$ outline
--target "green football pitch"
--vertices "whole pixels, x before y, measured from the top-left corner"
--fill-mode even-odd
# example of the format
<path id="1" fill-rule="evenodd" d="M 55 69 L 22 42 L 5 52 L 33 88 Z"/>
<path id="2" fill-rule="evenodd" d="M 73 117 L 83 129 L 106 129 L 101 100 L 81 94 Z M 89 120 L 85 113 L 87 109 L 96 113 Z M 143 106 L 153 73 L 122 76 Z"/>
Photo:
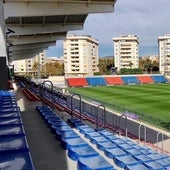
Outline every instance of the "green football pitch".
<path id="1" fill-rule="evenodd" d="M 68 90 L 72 93 L 77 93 L 79 94 L 86 99 L 99 101 L 108 107 L 114 108 L 114 110 L 122 111 L 126 110 L 136 114 L 140 115 L 141 119 L 145 121 L 149 121 L 150 123 L 155 124 L 164 128 L 169 129 L 170 125 L 170 84 L 149 84 L 145 85 L 137 85 L 115 86 L 106 86 L 90 87 L 72 88 Z"/>

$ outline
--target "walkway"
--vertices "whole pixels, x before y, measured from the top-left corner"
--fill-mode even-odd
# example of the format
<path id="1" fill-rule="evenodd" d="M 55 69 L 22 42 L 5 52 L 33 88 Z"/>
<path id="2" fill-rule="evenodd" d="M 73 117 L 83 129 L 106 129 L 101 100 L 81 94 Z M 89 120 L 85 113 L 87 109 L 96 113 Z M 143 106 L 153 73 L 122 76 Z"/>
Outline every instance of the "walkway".
<path id="1" fill-rule="evenodd" d="M 21 109 L 21 115 L 23 122 L 31 154 L 35 168 L 35 170 L 73 170 L 77 169 L 76 166 L 76 162 L 75 162 L 68 158 L 67 153 L 67 151 L 66 151 L 60 147 L 60 143 L 55 139 L 55 137 L 50 131 L 47 127 L 43 120 L 35 109 L 36 106 L 42 104 L 39 102 L 30 102 L 23 94 L 21 90 L 16 88 L 15 86 L 16 98 L 17 102 L 19 106 Z"/>

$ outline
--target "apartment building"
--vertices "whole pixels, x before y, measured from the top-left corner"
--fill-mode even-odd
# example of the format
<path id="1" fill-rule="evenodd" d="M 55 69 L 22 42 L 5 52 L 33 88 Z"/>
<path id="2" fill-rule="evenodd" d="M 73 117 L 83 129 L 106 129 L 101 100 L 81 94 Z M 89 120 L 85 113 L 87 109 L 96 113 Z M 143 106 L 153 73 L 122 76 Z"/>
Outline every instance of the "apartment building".
<path id="1" fill-rule="evenodd" d="M 159 53 L 159 69 L 160 73 L 167 75 L 167 76 L 170 75 L 170 34 L 166 34 L 166 35 L 158 37 Z"/>
<path id="2" fill-rule="evenodd" d="M 139 42 L 137 37 L 133 35 L 122 35 L 119 37 L 113 38 L 114 44 L 114 52 L 115 66 L 115 68 L 116 66 L 118 71 L 122 68 L 138 68 L 139 66 L 139 61 L 138 46 Z"/>
<path id="3" fill-rule="evenodd" d="M 84 35 L 69 35 L 64 42 L 64 64 L 65 76 L 91 76 L 96 72 L 98 72 L 98 41 L 90 36 Z"/>
<path id="4" fill-rule="evenodd" d="M 40 53 L 34 57 L 29 59 L 21 60 L 17 60 L 12 62 L 12 65 L 14 65 L 14 73 L 17 75 L 29 75 L 36 76 L 38 75 L 38 71 L 41 70 L 42 70 L 42 68 L 45 64 L 46 63 L 45 58 L 45 51 L 41 52 L 43 53 Z"/>

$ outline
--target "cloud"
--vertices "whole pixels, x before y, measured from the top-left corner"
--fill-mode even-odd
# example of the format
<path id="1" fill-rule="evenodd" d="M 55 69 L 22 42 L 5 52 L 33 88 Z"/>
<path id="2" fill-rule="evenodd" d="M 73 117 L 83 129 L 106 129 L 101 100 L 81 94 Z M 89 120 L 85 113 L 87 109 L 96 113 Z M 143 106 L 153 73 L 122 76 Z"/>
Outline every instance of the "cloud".
<path id="1" fill-rule="evenodd" d="M 113 13 L 93 14 L 89 14 L 84 25 L 84 29 L 80 31 L 72 31 L 68 34 L 75 34 L 82 35 L 86 34 L 90 35 L 98 40 L 100 44 L 111 46 L 113 43 L 112 38 L 120 36 L 122 34 L 133 34 L 138 36 L 141 46 L 157 46 L 157 41 L 159 36 L 170 33 L 170 16 L 169 18 L 170 12 L 169 8 L 170 6 L 170 0 L 117 0 L 115 5 L 115 9 Z"/>

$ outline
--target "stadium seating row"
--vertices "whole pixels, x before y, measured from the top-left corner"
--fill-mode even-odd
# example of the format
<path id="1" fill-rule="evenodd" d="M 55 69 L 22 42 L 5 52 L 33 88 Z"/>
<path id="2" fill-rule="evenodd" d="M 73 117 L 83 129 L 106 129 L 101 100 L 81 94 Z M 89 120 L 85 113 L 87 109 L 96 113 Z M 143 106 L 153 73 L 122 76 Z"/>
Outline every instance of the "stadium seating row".
<path id="1" fill-rule="evenodd" d="M 30 170 L 34 170 L 34 168 L 28 145 L 20 114 L 20 110 L 15 100 L 14 94 L 9 92 L 4 91 L 0 91 L 0 169 L 5 169 Z"/>
<path id="2" fill-rule="evenodd" d="M 132 170 L 139 169 L 145 170 L 152 169 L 157 169 L 161 170 L 170 168 L 170 159 L 169 155 L 158 152 L 152 149 L 137 143 L 128 138 L 116 135 L 104 129 L 100 129 L 96 130 L 85 124 L 80 120 L 76 118 L 72 120 L 74 122 L 74 126 L 80 133 L 84 135 L 85 138 L 89 140 L 90 143 L 95 145 L 98 150 L 104 152 L 105 156 L 113 160 L 114 164 L 122 169 Z M 37 109 L 40 114 L 55 135 L 57 140 L 61 141 L 61 148 L 68 150 L 68 155 L 72 160 L 77 161 L 78 170 L 98 169 L 99 168 L 103 170 L 109 169 L 114 169 L 113 165 L 111 165 L 103 157 L 99 155 L 99 152 L 90 145 L 77 133 L 65 122 L 54 112 L 49 107 L 45 106 L 38 106 Z"/>
<path id="3" fill-rule="evenodd" d="M 96 170 L 100 169 L 101 170 L 114 170 L 115 168 L 107 161 L 95 150 L 76 133 L 69 125 L 65 122 L 54 112 L 49 107 L 45 106 L 37 106 L 37 108 L 36 108 L 48 126 L 55 135 L 57 140 L 61 142 L 61 147 L 66 150 L 68 150 L 68 155 L 72 160 L 77 161 L 77 166 L 78 170 L 89 170 L 91 169 Z"/>
<path id="4" fill-rule="evenodd" d="M 156 169 L 169 169 L 170 167 L 170 157 L 169 155 L 160 153 L 152 149 L 145 146 L 139 144 L 127 138 L 121 136 L 115 135 L 112 133 L 104 129 L 100 129 L 97 131 L 87 125 L 80 123 L 77 119 L 75 122 L 75 127 L 93 144 L 95 144 L 98 149 L 104 152 L 105 155 L 109 158 L 113 159 L 114 163 L 119 167 L 128 170 L 135 170 L 143 169 L 141 170 Z"/>
<path id="5" fill-rule="evenodd" d="M 158 83 L 165 83 L 169 81 L 162 75 L 137 75 L 135 76 L 117 76 L 99 77 L 82 77 L 66 78 L 66 81 L 69 87 L 74 87 L 91 86 L 97 86 L 114 85 L 132 84 L 141 84 Z"/>

